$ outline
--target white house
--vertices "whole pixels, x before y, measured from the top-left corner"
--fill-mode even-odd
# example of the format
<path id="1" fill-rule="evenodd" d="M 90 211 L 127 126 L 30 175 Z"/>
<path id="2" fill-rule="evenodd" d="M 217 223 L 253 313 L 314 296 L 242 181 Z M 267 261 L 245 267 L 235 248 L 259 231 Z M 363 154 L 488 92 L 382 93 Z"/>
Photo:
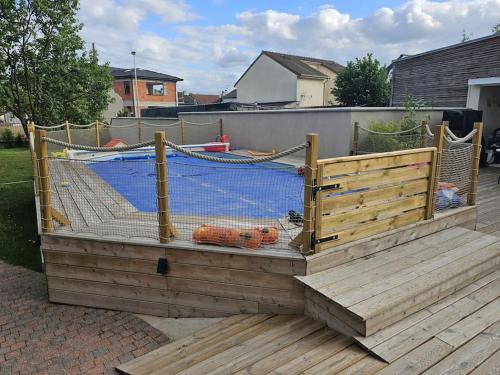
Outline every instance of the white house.
<path id="1" fill-rule="evenodd" d="M 300 107 L 325 106 L 337 104 L 335 98 L 331 92 L 337 75 L 344 67 L 334 61 L 298 56 L 266 51 L 262 51 L 256 59 L 243 74 L 235 84 L 237 91 L 237 103 L 253 103 L 275 105 L 280 105 L 288 107 Z"/>

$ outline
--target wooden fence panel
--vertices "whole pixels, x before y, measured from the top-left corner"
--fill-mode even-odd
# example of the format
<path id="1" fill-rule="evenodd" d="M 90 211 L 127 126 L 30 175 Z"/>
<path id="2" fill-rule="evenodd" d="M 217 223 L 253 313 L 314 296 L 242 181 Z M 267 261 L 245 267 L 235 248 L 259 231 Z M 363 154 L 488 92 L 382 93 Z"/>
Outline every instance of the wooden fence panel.
<path id="1" fill-rule="evenodd" d="M 314 246 L 315 253 L 345 243 L 414 223 L 425 218 L 427 207 L 433 200 L 434 192 L 431 188 L 436 161 L 436 148 L 427 148 L 318 160 Z"/>

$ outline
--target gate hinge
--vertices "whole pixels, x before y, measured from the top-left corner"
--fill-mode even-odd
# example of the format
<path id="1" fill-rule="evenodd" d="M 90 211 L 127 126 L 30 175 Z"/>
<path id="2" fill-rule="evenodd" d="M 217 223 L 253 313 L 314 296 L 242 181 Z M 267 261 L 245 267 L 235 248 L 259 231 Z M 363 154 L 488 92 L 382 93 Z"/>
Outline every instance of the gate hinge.
<path id="1" fill-rule="evenodd" d="M 162 274 L 164 275 L 168 273 L 169 269 L 169 267 L 168 260 L 165 258 L 159 258 L 158 260 L 157 269 L 157 273 Z"/>
<path id="2" fill-rule="evenodd" d="M 315 185 L 313 188 L 313 197 L 316 197 L 316 195 L 318 192 L 331 190 L 337 190 L 341 189 L 341 185 L 339 184 L 333 184 L 331 185 L 319 186 Z"/>

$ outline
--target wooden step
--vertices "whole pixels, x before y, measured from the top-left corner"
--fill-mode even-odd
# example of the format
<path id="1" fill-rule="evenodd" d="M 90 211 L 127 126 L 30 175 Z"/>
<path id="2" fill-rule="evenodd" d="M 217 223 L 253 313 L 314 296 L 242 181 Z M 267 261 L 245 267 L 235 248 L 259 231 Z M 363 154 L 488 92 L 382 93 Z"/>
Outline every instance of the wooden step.
<path id="1" fill-rule="evenodd" d="M 500 265 L 500 238 L 461 228 L 451 228 L 383 252 L 308 276 L 297 277 L 306 287 L 306 313 L 322 320 L 330 318 L 330 325 L 346 334 L 368 336 L 403 319 L 408 316 L 423 309 L 496 270 Z"/>
<path id="2" fill-rule="evenodd" d="M 351 338 L 342 335 L 319 322 L 305 316 L 255 315 L 229 317 L 211 326 L 188 337 L 166 345 L 116 368 L 120 374 L 139 375 L 181 374 L 187 375 L 262 374 L 278 374 L 297 375 L 301 374 L 316 375 L 328 373 L 334 374 L 343 371 L 350 373 L 359 373 L 364 369 L 371 369 L 372 373 L 385 367 L 386 363 L 376 358 L 355 344 Z"/>

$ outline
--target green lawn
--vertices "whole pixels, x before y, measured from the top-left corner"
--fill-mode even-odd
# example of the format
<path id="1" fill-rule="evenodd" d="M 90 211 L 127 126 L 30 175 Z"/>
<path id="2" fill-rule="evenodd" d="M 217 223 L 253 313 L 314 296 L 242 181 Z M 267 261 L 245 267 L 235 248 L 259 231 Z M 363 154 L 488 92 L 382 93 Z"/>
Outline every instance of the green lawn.
<path id="1" fill-rule="evenodd" d="M 41 263 L 39 247 L 35 243 L 37 236 L 36 214 L 32 180 L 31 158 L 28 148 L 16 148 L 12 149 L 0 149 L 0 259 L 9 263 L 23 266 L 41 272 Z M 14 184 L 4 184 L 9 182 L 30 181 Z"/>

